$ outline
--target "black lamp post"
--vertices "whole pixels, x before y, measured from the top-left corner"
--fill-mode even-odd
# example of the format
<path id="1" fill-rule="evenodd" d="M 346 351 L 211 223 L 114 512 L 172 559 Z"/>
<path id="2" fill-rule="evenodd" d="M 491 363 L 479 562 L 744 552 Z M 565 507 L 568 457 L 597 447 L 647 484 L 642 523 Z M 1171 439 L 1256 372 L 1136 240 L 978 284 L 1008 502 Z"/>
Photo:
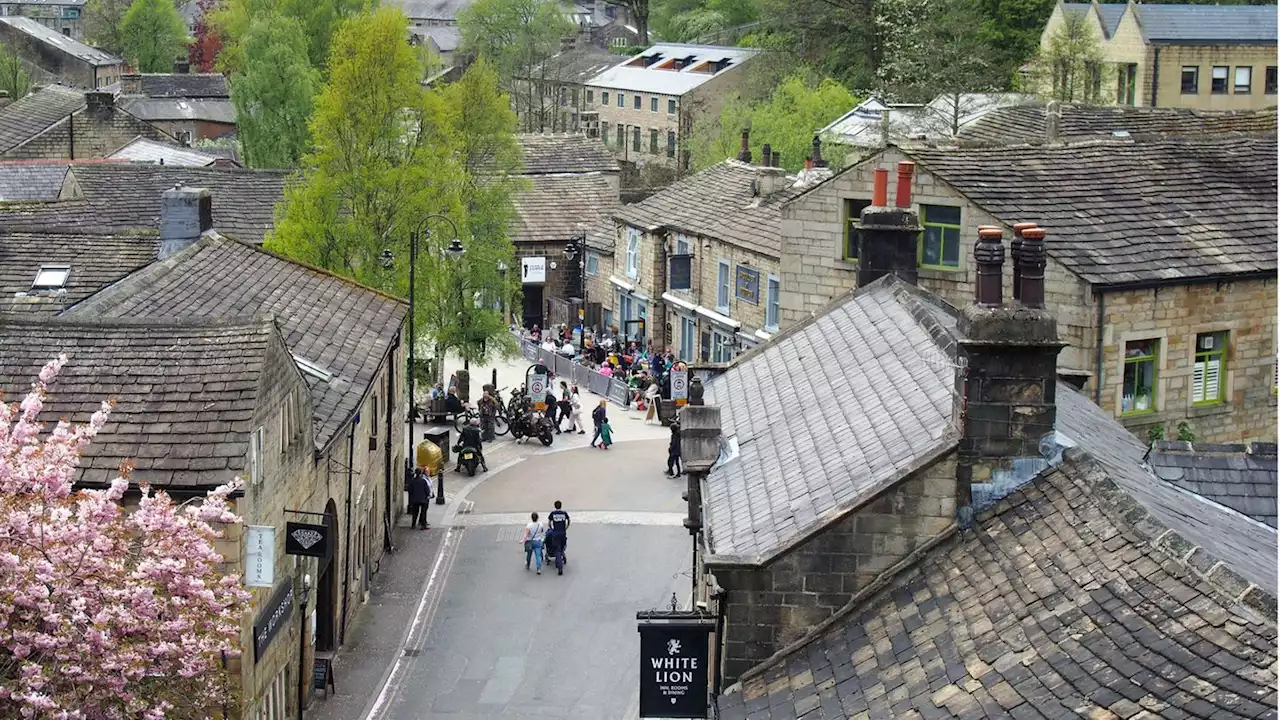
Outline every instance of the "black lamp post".
<path id="1" fill-rule="evenodd" d="M 509 323 L 505 302 L 507 293 L 505 284 L 508 267 L 505 261 L 499 261 L 497 267 L 501 282 L 500 299 L 499 307 L 503 320 L 504 324 Z"/>
<path id="2" fill-rule="evenodd" d="M 458 315 L 466 346 L 463 354 L 464 370 L 469 372 L 469 359 L 467 354 L 470 342 L 465 303 L 463 279 L 458 274 L 457 281 L 459 308 Z M 456 262 L 467 252 L 459 239 L 455 237 L 445 250 L 446 256 L 452 261 Z"/>
<path id="3" fill-rule="evenodd" d="M 587 303 L 585 273 L 586 235 L 584 231 L 580 231 L 578 235 L 570 239 L 564 250 L 565 257 L 574 265 L 574 288 L 577 292 L 576 296 L 581 300 L 581 310 L 583 314 L 580 323 L 585 337 L 585 311 Z"/>
<path id="4" fill-rule="evenodd" d="M 299 652 L 299 682 L 297 692 L 298 720 L 303 719 L 306 684 L 311 677 L 305 671 L 305 658 L 308 602 L 311 585 L 311 578 L 310 574 L 304 574 L 302 582 Z"/>
<path id="5" fill-rule="evenodd" d="M 427 221 L 437 219 L 444 220 L 452 228 L 454 236 L 444 252 L 450 257 L 460 256 L 465 250 L 461 244 L 457 226 L 448 216 L 440 214 L 431 214 L 424 217 L 410 234 L 409 287 L 409 326 L 408 330 L 409 360 L 408 382 L 409 386 L 409 422 L 412 423 L 417 417 L 415 390 L 416 345 L 415 336 L 415 324 L 416 266 L 419 239 L 423 237 L 429 240 L 432 235 Z M 384 268 L 389 269 L 394 266 L 394 257 L 389 249 L 384 249 L 378 258 Z"/>

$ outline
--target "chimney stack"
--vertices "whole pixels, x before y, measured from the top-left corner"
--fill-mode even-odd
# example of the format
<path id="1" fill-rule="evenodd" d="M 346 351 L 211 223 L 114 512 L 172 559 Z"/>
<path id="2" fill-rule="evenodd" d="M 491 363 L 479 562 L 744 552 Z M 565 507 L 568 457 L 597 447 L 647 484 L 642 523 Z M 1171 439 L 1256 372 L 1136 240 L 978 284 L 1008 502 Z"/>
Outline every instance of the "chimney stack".
<path id="1" fill-rule="evenodd" d="M 179 185 L 163 192 L 162 197 L 160 224 L 160 247 L 158 258 L 164 259 L 175 254 L 199 241 L 204 232 L 212 229 L 211 194 L 209 190 L 200 188 L 183 187 Z"/>
<path id="2" fill-rule="evenodd" d="M 814 167 L 819 168 L 824 168 L 828 166 L 828 163 L 822 158 L 822 143 L 819 135 L 815 135 L 812 142 L 812 159 Z"/>
<path id="3" fill-rule="evenodd" d="M 120 91 L 122 95 L 131 95 L 142 94 L 142 88 L 141 75 L 136 73 L 127 73 L 119 75 L 119 81 Z"/>
<path id="4" fill-rule="evenodd" d="M 114 106 L 115 94 L 110 92 L 93 91 L 85 93 L 85 101 L 88 112 L 95 114 L 109 113 Z"/>
<path id="5" fill-rule="evenodd" d="M 772 158 L 772 153 L 771 144 L 765 143 L 762 149 L 762 166 L 768 167 L 772 166 L 771 162 Z"/>
<path id="6" fill-rule="evenodd" d="M 858 255 L 857 286 L 864 286 L 888 274 L 894 274 L 907 283 L 916 284 L 918 236 L 922 230 L 917 213 L 911 210 L 911 180 L 914 164 L 910 162 L 900 162 L 898 169 L 897 207 L 888 207 L 888 169 L 876 168 L 872 205 L 864 209 L 856 226 L 860 240 Z"/>
<path id="7" fill-rule="evenodd" d="M 752 160 L 752 154 L 749 148 L 749 129 L 743 129 L 741 132 L 741 140 L 740 151 L 737 159 L 743 162 L 750 163 Z"/>
<path id="8" fill-rule="evenodd" d="M 1013 266 L 1013 277 L 1012 298 L 1021 299 L 1021 266 L 1020 257 L 1023 244 L 1023 232 L 1028 229 L 1036 227 L 1035 223 L 1024 222 L 1013 225 L 1013 237 L 1011 241 L 1011 255 Z"/>
<path id="9" fill-rule="evenodd" d="M 1046 143 L 1053 144 L 1059 142 L 1061 127 L 1061 107 L 1059 101 L 1053 100 L 1046 103 Z"/>
<path id="10" fill-rule="evenodd" d="M 780 154 L 776 149 L 773 153 L 771 165 L 773 167 L 777 167 L 781 168 Z"/>
<path id="11" fill-rule="evenodd" d="M 1043 307 L 1043 270 L 1028 268 L 1028 263 L 1043 263 L 1043 230 L 1035 227 L 1023 229 L 1019 259 L 1022 266 L 1022 303 L 1004 303 L 1000 287 L 1004 254 L 999 227 L 982 226 L 973 254 L 977 272 L 975 302 L 961 309 L 959 329 L 966 362 L 962 370 L 963 401 L 960 421 L 961 431 L 957 469 L 958 506 L 979 509 L 1028 478 L 1013 471 L 1015 459 L 1043 459 L 1039 446 L 1043 437 L 1053 431 L 1056 415 L 1057 356 L 1066 344 L 1059 340 L 1055 316 Z M 1037 278 L 1029 284 L 1029 274 Z"/>

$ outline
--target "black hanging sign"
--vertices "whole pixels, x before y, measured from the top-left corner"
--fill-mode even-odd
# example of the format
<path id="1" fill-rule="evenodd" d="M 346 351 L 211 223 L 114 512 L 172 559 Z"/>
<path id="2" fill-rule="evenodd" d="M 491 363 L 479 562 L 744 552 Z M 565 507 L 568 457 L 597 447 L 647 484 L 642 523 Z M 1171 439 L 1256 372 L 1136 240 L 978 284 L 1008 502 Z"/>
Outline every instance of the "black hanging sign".
<path id="1" fill-rule="evenodd" d="M 329 528 L 325 525 L 321 525 L 297 522 L 286 522 L 285 550 L 287 554 L 325 558 L 329 556 L 331 545 L 329 535 Z"/>
<path id="2" fill-rule="evenodd" d="M 714 627 L 714 621 L 689 619 L 680 621 L 640 621 L 638 627 L 641 637 L 640 700 L 639 718 L 707 718 L 709 701 L 709 637 Z"/>
<path id="3" fill-rule="evenodd" d="M 692 255 L 684 254 L 682 255 L 674 255 L 669 258 L 668 288 L 672 290 L 692 290 L 692 269 L 691 265 Z"/>
<path id="4" fill-rule="evenodd" d="M 286 578 L 263 609 L 253 627 L 253 640 L 255 660 L 255 664 L 261 660 L 265 651 L 274 638 L 286 624 L 294 609 L 294 586 L 292 578 Z"/>

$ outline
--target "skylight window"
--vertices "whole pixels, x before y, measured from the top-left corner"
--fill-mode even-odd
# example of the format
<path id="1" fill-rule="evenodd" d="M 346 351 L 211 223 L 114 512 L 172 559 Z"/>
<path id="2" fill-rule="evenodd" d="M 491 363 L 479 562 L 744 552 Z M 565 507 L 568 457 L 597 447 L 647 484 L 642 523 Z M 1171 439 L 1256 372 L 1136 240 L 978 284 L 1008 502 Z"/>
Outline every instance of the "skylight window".
<path id="1" fill-rule="evenodd" d="M 333 379 L 333 375 L 316 363 L 295 354 L 293 358 L 302 373 L 307 376 L 318 380 L 327 383 Z"/>
<path id="2" fill-rule="evenodd" d="M 39 290 L 56 290 L 64 287 L 69 276 L 70 267 L 65 265 L 48 266 L 42 266 L 38 272 L 32 285 L 32 289 Z"/>

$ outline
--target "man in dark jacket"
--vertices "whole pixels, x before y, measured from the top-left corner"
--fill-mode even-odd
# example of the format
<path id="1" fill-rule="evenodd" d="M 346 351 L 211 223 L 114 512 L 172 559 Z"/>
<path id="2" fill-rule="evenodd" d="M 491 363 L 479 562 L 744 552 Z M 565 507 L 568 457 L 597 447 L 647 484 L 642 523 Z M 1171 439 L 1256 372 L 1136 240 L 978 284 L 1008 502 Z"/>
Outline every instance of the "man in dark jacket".
<path id="1" fill-rule="evenodd" d="M 427 512 L 431 495 L 430 484 L 425 472 L 420 468 L 416 468 L 409 477 L 407 489 L 411 523 L 411 527 L 416 526 L 422 529 L 428 529 Z"/>
<path id="2" fill-rule="evenodd" d="M 482 440 L 478 418 L 473 418 L 468 425 L 462 429 L 457 446 L 457 454 L 458 460 L 455 466 L 455 471 L 461 471 L 461 449 L 472 448 L 476 453 L 483 471 L 487 473 L 487 464 L 483 455 Z"/>
<path id="3" fill-rule="evenodd" d="M 671 435 L 669 443 L 669 449 L 667 470 L 665 474 L 669 477 L 675 477 L 683 474 L 683 470 L 681 458 L 681 442 L 680 427 L 678 422 L 672 422 L 670 426 L 671 430 Z"/>
<path id="4" fill-rule="evenodd" d="M 602 427 L 607 421 L 607 417 L 606 402 L 602 400 L 598 406 L 592 412 L 592 416 L 594 427 L 594 432 L 590 444 L 592 447 L 596 447 L 596 442 L 599 438 L 602 431 Z"/>

